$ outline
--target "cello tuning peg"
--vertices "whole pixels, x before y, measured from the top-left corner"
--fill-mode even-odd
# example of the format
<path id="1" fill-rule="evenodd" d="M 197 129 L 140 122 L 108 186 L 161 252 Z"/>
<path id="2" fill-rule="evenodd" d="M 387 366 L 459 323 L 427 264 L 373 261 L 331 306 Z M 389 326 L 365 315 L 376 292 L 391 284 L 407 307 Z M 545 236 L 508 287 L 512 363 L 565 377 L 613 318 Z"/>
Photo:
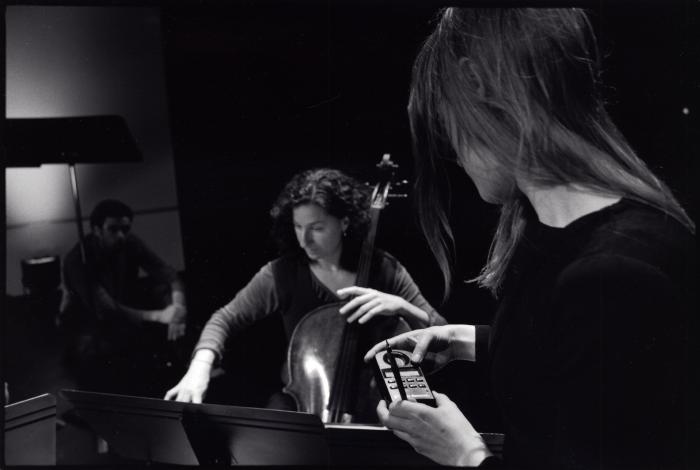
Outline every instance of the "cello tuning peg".
<path id="1" fill-rule="evenodd" d="M 397 164 L 391 160 L 391 154 L 389 153 L 384 153 L 380 162 L 376 166 L 379 168 L 384 168 L 388 167 L 393 168 L 393 169 L 398 168 L 398 164 Z"/>

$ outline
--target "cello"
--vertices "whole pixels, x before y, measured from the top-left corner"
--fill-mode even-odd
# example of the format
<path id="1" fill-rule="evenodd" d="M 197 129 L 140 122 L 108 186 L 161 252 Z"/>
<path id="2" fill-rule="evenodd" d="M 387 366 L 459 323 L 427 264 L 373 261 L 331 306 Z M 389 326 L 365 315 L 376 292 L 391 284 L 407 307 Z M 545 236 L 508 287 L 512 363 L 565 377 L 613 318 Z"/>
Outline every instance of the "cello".
<path id="1" fill-rule="evenodd" d="M 347 301 L 342 301 L 319 307 L 306 314 L 295 327 L 290 339 L 287 354 L 287 384 L 283 391 L 292 396 L 297 404 L 297 410 L 318 415 L 324 423 L 352 423 L 358 403 L 357 397 L 376 398 L 375 403 L 381 398 L 374 386 L 371 371 L 363 367 L 362 354 L 366 348 L 385 338 L 410 330 L 409 325 L 399 316 L 375 318 L 363 325 L 355 322 L 348 324 L 344 316 L 339 314 L 339 308 Z M 380 212 L 386 205 L 397 165 L 391 161 L 389 154 L 385 154 L 378 166 L 381 176 L 380 181 L 375 184 L 370 201 L 370 226 L 361 248 L 356 277 L 356 285 L 362 287 L 368 285 Z"/>

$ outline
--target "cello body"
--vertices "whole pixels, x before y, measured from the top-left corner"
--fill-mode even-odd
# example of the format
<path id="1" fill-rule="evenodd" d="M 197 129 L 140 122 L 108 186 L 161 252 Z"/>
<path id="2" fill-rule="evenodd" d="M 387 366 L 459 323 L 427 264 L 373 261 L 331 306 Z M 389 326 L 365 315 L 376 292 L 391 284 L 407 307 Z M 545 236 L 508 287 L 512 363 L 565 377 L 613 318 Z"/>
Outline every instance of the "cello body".
<path id="1" fill-rule="evenodd" d="M 339 302 L 321 306 L 305 315 L 298 323 L 290 339 L 287 360 L 288 381 L 284 391 L 295 399 L 298 411 L 316 414 L 326 423 L 335 422 L 376 422 L 375 408 L 381 397 L 374 384 L 371 368 L 364 364 L 361 358 L 370 347 L 385 338 L 410 330 L 408 324 L 399 316 L 375 318 L 360 326 L 356 351 L 358 356 L 354 362 L 356 370 L 344 371 L 338 369 L 348 366 L 337 359 L 342 356 L 343 336 L 347 330 L 346 318 L 337 311 L 346 302 Z M 350 398 L 349 409 L 340 411 L 339 418 L 333 419 L 332 408 L 333 386 L 341 388 Z M 347 372 L 351 379 L 346 383 L 341 383 L 343 372 Z"/>

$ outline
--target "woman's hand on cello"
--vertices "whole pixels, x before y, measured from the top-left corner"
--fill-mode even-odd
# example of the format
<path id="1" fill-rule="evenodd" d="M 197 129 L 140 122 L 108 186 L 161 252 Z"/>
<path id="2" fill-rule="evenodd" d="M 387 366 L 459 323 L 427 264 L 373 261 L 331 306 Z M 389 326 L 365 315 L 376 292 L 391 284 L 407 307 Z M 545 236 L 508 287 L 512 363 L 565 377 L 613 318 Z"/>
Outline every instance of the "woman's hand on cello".
<path id="1" fill-rule="evenodd" d="M 347 321 L 350 323 L 356 321 L 361 324 L 365 323 L 376 316 L 406 315 L 413 306 L 401 297 L 389 294 L 369 288 L 352 286 L 345 288 L 339 289 L 336 294 L 342 299 L 352 296 L 356 296 L 338 310 L 343 315 L 347 315 Z"/>

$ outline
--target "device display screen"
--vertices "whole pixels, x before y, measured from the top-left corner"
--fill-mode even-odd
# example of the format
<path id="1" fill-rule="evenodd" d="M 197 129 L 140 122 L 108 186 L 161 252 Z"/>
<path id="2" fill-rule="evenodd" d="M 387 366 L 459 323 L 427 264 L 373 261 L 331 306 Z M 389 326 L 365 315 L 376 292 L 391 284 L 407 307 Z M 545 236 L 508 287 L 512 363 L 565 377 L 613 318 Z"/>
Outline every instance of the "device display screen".
<path id="1" fill-rule="evenodd" d="M 401 377 L 409 377 L 420 376 L 419 372 L 415 370 L 399 370 Z M 385 369 L 384 372 L 385 377 L 391 378 L 395 377 L 390 369 Z"/>

